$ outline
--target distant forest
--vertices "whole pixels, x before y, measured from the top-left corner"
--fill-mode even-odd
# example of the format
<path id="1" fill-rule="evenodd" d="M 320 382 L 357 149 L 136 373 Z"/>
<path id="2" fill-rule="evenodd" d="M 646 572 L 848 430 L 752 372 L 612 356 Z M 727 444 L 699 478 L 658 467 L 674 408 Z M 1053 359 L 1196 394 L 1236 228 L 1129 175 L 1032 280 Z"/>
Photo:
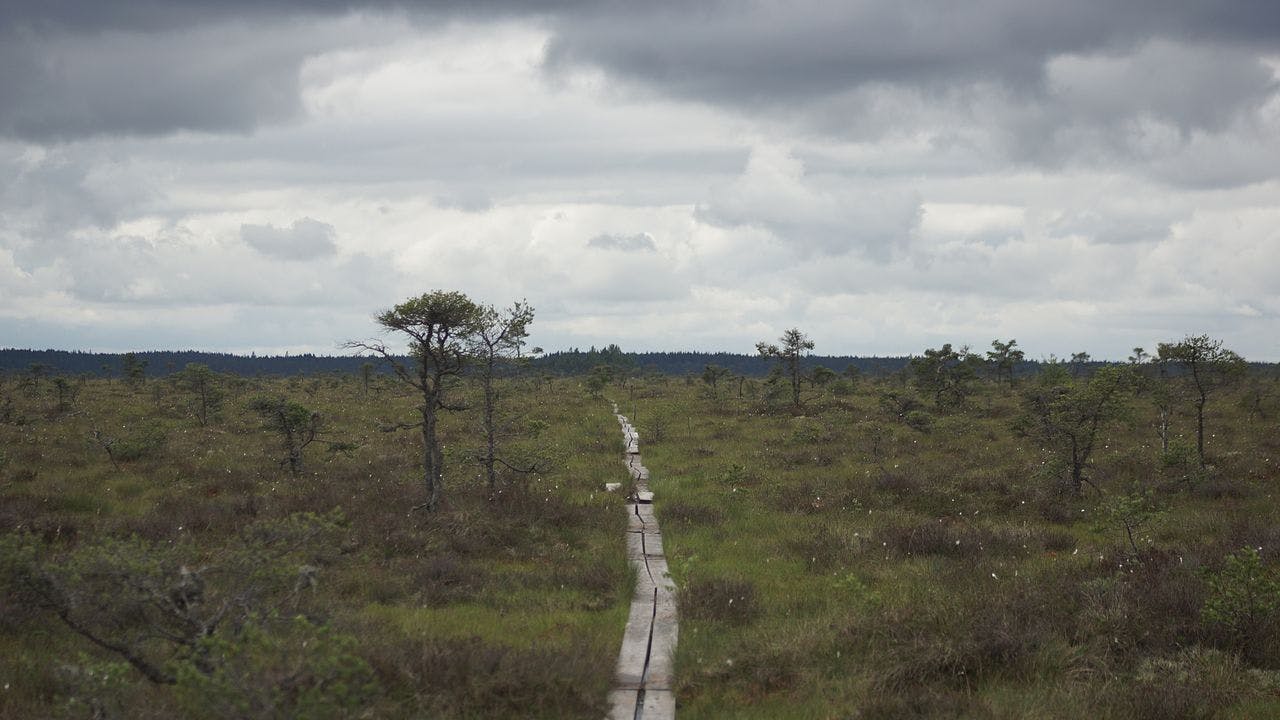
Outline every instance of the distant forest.
<path id="1" fill-rule="evenodd" d="M 529 360 L 535 370 L 558 375 L 584 374 L 599 365 L 609 365 L 622 370 L 679 375 L 702 372 L 708 364 L 719 365 L 738 375 L 762 377 L 769 373 L 774 362 L 751 355 L 722 352 L 625 352 L 615 344 L 601 349 L 557 351 Z M 181 351 L 142 351 L 133 353 L 139 361 L 145 362 L 146 375 L 154 377 L 163 376 L 183 369 L 188 363 L 200 363 L 217 372 L 248 376 L 285 376 L 301 374 L 358 373 L 365 362 L 372 362 L 379 371 L 386 371 L 386 364 L 375 358 L 359 356 L 334 356 L 307 354 L 275 356 L 250 354 L 243 355 L 185 350 Z M 0 373 L 17 374 L 29 372 L 33 365 L 42 367 L 45 373 L 53 375 L 91 375 L 101 377 L 121 377 L 124 353 L 102 353 L 54 350 L 0 349 Z M 862 374 L 877 375 L 890 373 L 906 367 L 909 357 L 865 357 L 812 355 L 805 358 L 803 365 L 808 368 L 823 366 L 839 372 L 853 364 Z"/>
<path id="2" fill-rule="evenodd" d="M 624 371 L 675 375 L 700 374 L 708 364 L 721 366 L 738 375 L 761 377 L 768 375 L 775 362 L 752 355 L 723 352 L 626 352 L 614 344 L 601 349 L 555 351 L 529 360 L 529 364 L 535 370 L 556 375 L 585 374 L 598 365 L 609 365 Z M 286 376 L 302 374 L 359 373 L 363 363 L 372 362 L 378 372 L 387 372 L 386 362 L 366 356 L 333 356 L 306 354 L 277 356 L 241 355 L 186 350 L 182 351 L 144 351 L 133 354 L 144 363 L 147 376 L 160 377 L 181 370 L 189 363 L 200 363 L 217 372 L 246 376 Z M 101 353 L 55 350 L 0 349 L 0 374 L 27 374 L 35 364 L 51 375 L 91 375 L 101 377 L 121 377 L 124 353 Z M 801 364 L 807 369 L 823 366 L 839 373 L 854 365 L 862 375 L 881 376 L 903 370 L 911 360 L 910 356 L 872 357 L 808 355 Z M 1018 364 L 1015 372 L 1020 376 L 1038 372 L 1040 362 L 1026 359 Z M 1254 369 L 1280 369 L 1275 363 L 1249 362 Z M 1091 369 L 1107 363 L 1092 361 L 1084 364 Z"/>

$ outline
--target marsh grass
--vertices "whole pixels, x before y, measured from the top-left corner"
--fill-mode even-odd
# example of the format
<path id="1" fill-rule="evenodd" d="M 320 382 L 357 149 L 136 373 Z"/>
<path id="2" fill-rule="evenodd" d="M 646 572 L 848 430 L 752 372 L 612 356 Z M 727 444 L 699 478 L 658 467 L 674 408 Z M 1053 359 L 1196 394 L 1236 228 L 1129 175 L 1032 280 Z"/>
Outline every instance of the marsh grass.
<path id="1" fill-rule="evenodd" d="M 379 427 L 413 418 L 413 400 L 387 379 L 377 377 L 367 393 L 358 375 L 283 378 L 218 378 L 226 394 L 221 411 L 203 427 L 192 413 L 191 398 L 173 381 L 158 378 L 135 390 L 120 382 L 86 381 L 69 410 L 49 414 L 50 389 L 16 391 L 6 384 L 7 420 L 0 423 L 0 531 L 33 533 L 53 559 L 99 537 L 135 538 L 169 549 L 193 566 L 233 545 L 246 525 L 296 513 L 342 511 L 343 533 L 308 596 L 312 614 L 340 637 L 353 639 L 352 653 L 372 668 L 377 692 L 361 699 L 362 711 L 371 717 L 600 717 L 629 604 L 631 578 L 622 541 L 626 521 L 620 497 L 602 492 L 603 483 L 623 477 L 615 421 L 602 401 L 590 399 L 575 381 L 506 380 L 503 391 L 527 432 L 510 438 L 512 452 L 549 454 L 551 472 L 503 476 L 499 496 L 490 501 L 472 451 L 476 438 L 470 413 L 448 415 L 442 430 L 447 456 L 445 507 L 435 514 L 409 511 L 423 500 L 419 438 L 412 432 L 382 432 Z M 115 659 L 67 630 L 49 613 L 16 603 L 15 596 L 0 595 L 0 717 L 176 717 L 183 711 L 170 687 L 153 686 L 132 670 L 104 672 Z M 264 394 L 288 398 L 320 413 L 326 437 L 356 444 L 348 456 L 308 446 L 296 478 L 280 465 L 279 441 L 248 408 L 250 398 Z M 94 436 L 118 438 L 113 459 Z M 459 400 L 473 402 L 469 388 L 459 387 Z"/>
<path id="2" fill-rule="evenodd" d="M 1093 473 L 1102 493 L 1062 494 L 1059 468 L 1036 440 L 1015 430 L 1022 408 L 1016 391 L 984 384 L 963 409 L 941 412 L 917 401 L 904 411 L 885 394 L 908 397 L 894 381 L 864 379 L 854 388 L 809 390 L 801 413 L 770 409 L 760 399 L 710 398 L 675 380 L 657 378 L 635 393 L 641 443 L 661 423 L 661 442 L 643 445 L 669 560 L 681 592 L 681 639 L 677 656 L 679 712 L 685 718 L 934 717 L 994 718 L 1267 717 L 1280 713 L 1269 656 L 1225 637 L 1203 617 L 1208 577 L 1241 547 L 1256 547 L 1270 568 L 1280 564 L 1280 512 L 1275 501 L 1280 453 L 1275 427 L 1227 397 L 1210 407 L 1209 469 L 1191 468 L 1175 449 L 1194 437 L 1194 418 L 1182 407 L 1173 419 L 1175 454 L 1161 453 L 1154 409 L 1140 396 L 1133 399 L 1125 420 L 1099 438 Z M 1137 555 L 1109 514 L 1113 496 L 1149 491 L 1158 509 L 1136 532 Z M 748 595 L 753 612 L 732 616 L 727 600 Z M 908 424 L 905 411 L 928 416 Z M 1261 391 L 1280 395 L 1273 379 Z"/>

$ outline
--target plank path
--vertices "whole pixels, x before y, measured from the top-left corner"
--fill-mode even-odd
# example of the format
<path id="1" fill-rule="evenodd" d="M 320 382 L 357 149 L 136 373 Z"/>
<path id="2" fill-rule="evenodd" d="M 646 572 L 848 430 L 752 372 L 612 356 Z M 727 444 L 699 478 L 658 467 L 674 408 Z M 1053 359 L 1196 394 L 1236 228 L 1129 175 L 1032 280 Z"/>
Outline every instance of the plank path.
<path id="1" fill-rule="evenodd" d="M 649 471 L 642 465 L 637 431 L 614 403 L 613 410 L 622 427 L 626 448 L 624 458 L 635 488 L 626 506 L 629 518 L 627 537 L 628 556 L 636 575 L 635 589 L 616 670 L 614 688 L 609 695 L 610 709 L 608 720 L 666 720 L 675 718 L 675 700 L 673 690 L 673 661 L 677 640 L 676 588 L 669 574 L 658 524 L 653 512 L 653 494 L 648 488 Z"/>

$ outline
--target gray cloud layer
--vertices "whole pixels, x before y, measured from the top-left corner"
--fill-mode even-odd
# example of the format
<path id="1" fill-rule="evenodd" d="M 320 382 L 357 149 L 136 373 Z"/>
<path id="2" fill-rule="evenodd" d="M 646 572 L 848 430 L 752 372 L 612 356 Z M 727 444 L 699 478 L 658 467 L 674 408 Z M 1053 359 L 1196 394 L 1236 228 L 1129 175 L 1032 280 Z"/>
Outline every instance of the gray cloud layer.
<path id="1" fill-rule="evenodd" d="M 309 218 L 303 218 L 293 222 L 288 228 L 278 228 L 272 225 L 242 224 L 240 231 L 241 237 L 244 242 L 265 255 L 282 259 L 297 260 L 312 260 L 334 254 L 337 250 L 334 240 L 336 233 L 332 225 Z"/>
<path id="2" fill-rule="evenodd" d="M 51 337 L 144 337 L 233 348 L 321 345 L 368 332 L 368 313 L 428 287 L 458 287 L 494 303 L 527 296 L 539 309 L 540 345 L 594 343 L 749 348 L 781 327 L 801 325 L 836 351 L 906 352 L 931 343 L 1015 336 L 1034 351 L 1113 350 L 1201 331 L 1234 332 L 1244 352 L 1280 358 L 1280 305 L 1271 271 L 1280 261 L 1276 195 L 1280 182 L 1280 7 L 1276 2 L 990 0 L 902 2 L 433 2 L 66 0 L 0 4 L 0 320 L 0 335 L 55 345 Z"/>

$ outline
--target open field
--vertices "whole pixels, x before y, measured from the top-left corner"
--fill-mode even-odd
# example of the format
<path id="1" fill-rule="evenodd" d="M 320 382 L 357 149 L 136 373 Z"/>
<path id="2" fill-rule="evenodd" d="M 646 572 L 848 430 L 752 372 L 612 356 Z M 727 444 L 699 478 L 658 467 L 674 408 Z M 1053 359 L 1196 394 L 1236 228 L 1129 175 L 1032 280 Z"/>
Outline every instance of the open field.
<path id="1" fill-rule="evenodd" d="M 964 400 L 940 407 L 907 376 L 805 382 L 796 408 L 783 382 L 614 374 L 612 379 L 503 379 L 509 458 L 539 458 L 547 472 L 504 475 L 491 501 L 475 456 L 475 410 L 445 414 L 446 503 L 437 513 L 410 510 L 423 500 L 420 439 L 414 430 L 383 432 L 385 425 L 412 420 L 414 401 L 389 377 L 213 378 L 226 397 L 203 426 L 194 390 L 177 376 L 132 386 L 120 381 L 6 378 L 0 392 L 0 526 L 5 530 L 0 626 L 0 717 L 602 717 L 633 583 L 625 556 L 623 497 L 599 489 L 626 476 L 610 398 L 638 427 L 681 609 L 675 685 L 680 717 L 1265 718 L 1280 714 L 1280 510 L 1275 502 L 1280 462 L 1280 391 L 1274 378 L 1255 374 L 1212 396 L 1207 408 L 1206 467 L 1196 459 L 1194 409 L 1180 379 L 1128 386 L 1103 422 L 1078 495 L 1058 446 L 1037 433 L 1030 398 L 1044 385 L 1031 376 L 1013 386 L 977 380 Z M 280 435 L 252 408 L 261 395 L 287 398 L 320 415 L 320 439 L 303 450 L 301 472 L 290 474 Z M 1161 402 L 1171 409 L 1167 449 L 1159 437 Z M 475 390 L 459 385 L 457 397 L 475 406 Z M 1059 377 L 1066 387 L 1084 388 L 1090 379 Z M 188 624 L 210 628 L 194 641 Z"/>
<path id="2" fill-rule="evenodd" d="M 276 379 L 214 378 L 227 397 L 205 427 L 198 422 L 195 395 L 174 377 L 136 386 L 90 379 L 61 404 L 54 384 L 6 379 L 0 392 L 0 505 L 5 583 L 0 607 L 0 717 L 547 717 L 601 717 L 625 621 L 631 581 L 622 540 L 626 522 L 620 497 L 599 492 L 604 482 L 624 480 L 616 421 L 603 401 L 587 398 L 572 381 L 511 381 L 502 388 L 514 408 L 512 454 L 538 452 L 551 472 L 501 478 L 498 498 L 490 503 L 478 467 L 468 459 L 475 443 L 474 412 L 446 414 L 442 430 L 447 462 L 445 507 L 434 513 L 409 511 L 422 501 L 421 439 L 415 431 L 381 432 L 383 424 L 412 421 L 414 404 L 390 378 L 374 376 L 367 390 L 358 375 Z M 320 414 L 322 439 L 356 445 L 345 454 L 330 452 L 318 441 L 305 448 L 297 477 L 283 464 L 282 438 L 248 407 L 261 394 L 286 398 Z M 125 645 L 176 683 L 156 683 L 58 618 L 59 608 L 99 637 Z M 189 643 L 191 619 L 218 624 L 209 637 Z"/>

